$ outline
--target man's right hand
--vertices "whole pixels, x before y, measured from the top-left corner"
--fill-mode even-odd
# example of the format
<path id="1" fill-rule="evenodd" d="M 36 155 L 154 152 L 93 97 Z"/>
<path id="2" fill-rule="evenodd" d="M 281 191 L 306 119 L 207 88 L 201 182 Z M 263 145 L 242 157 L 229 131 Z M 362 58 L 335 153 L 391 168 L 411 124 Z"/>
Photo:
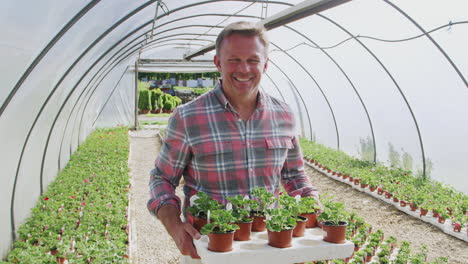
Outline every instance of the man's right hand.
<path id="1" fill-rule="evenodd" d="M 162 222 L 169 234 L 173 239 L 182 255 L 186 255 L 198 259 L 200 258 L 196 251 L 195 247 L 193 244 L 193 239 L 200 239 L 201 235 L 190 223 L 186 223 L 182 222 L 179 216 L 179 211 L 174 205 L 167 204 L 158 209 L 157 215 L 160 221 Z"/>

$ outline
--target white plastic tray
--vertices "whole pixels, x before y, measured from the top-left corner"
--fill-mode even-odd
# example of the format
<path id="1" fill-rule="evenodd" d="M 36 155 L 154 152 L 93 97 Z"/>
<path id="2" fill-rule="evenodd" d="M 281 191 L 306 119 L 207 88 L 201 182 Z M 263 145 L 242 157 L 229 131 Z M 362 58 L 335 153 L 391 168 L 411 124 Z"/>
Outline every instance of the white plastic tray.
<path id="1" fill-rule="evenodd" d="M 208 250 L 208 237 L 203 235 L 201 239 L 193 241 L 201 258 L 201 262 L 205 264 L 217 264 L 221 263 L 226 264 L 256 264 L 260 263 L 279 264 L 284 264 L 322 260 L 335 259 L 343 259 L 351 256 L 354 249 L 354 244 L 348 240 L 343 244 L 334 244 L 323 241 L 323 231 L 319 228 L 306 229 L 304 237 L 293 238 L 291 248 L 276 248 L 268 245 L 267 232 L 252 232 L 250 241 L 234 241 L 232 251 L 223 253 L 213 252 Z"/>

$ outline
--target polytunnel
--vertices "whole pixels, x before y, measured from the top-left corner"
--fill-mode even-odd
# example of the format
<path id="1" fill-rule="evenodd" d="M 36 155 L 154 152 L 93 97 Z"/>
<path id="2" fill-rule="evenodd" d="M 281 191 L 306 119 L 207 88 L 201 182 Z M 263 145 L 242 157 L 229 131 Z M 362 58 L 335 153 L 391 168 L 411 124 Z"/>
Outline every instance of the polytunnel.
<path id="1" fill-rule="evenodd" d="M 308 139 L 356 157 L 363 157 L 371 162 L 393 165 L 395 157 L 406 157 L 405 167 L 418 175 L 437 180 L 468 195 L 468 182 L 464 165 L 468 154 L 468 88 L 467 82 L 468 64 L 468 2 L 464 0 L 439 1 L 431 0 L 305 0 L 246 0 L 230 1 L 117 0 L 45 1 L 3 1 L 0 13 L 0 57 L 1 90 L 0 94 L 1 200 L 0 250 L 4 258 L 16 237 L 16 231 L 30 214 L 31 209 L 72 155 L 91 133 L 98 128 L 121 125 L 137 127 L 137 72 L 212 72 L 217 70 L 212 61 L 216 36 L 230 22 L 245 20 L 263 24 L 267 28 L 270 41 L 269 66 L 260 85 L 262 90 L 290 104 L 298 121 L 298 133 Z"/>

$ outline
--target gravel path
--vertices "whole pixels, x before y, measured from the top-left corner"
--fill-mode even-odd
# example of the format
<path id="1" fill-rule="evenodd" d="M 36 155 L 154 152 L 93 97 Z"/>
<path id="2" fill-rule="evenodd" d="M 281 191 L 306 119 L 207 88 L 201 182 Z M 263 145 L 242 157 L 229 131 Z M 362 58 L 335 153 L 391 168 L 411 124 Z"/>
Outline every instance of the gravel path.
<path id="1" fill-rule="evenodd" d="M 130 144 L 129 167 L 132 180 L 131 203 L 131 224 L 133 237 L 131 242 L 132 258 L 132 263 L 143 264 L 174 264 L 179 263 L 179 252 L 171 237 L 167 233 L 163 225 L 153 216 L 147 211 L 146 204 L 149 198 L 148 184 L 149 180 L 149 172 L 153 166 L 160 149 L 160 142 L 157 136 L 157 130 L 141 130 L 129 132 Z"/>
<path id="2" fill-rule="evenodd" d="M 437 257 L 449 257 L 449 264 L 468 264 L 468 244 L 462 241 L 445 234 L 435 227 L 431 225 L 407 215 L 393 207 L 358 191 L 347 185 L 331 179 L 325 176 L 311 168 L 307 167 L 306 171 L 314 184 L 322 193 L 328 193 L 334 196 L 335 200 L 345 203 L 347 209 L 354 210 L 376 229 L 382 229 L 386 236 L 394 235 L 399 241 L 406 240 L 412 243 L 413 252 L 417 250 L 422 244 L 427 244 L 429 248 L 429 255 L 428 262 Z M 149 171 L 153 166 L 154 161 L 159 152 L 160 144 L 156 130 L 129 131 L 130 141 L 130 147 L 129 166 L 132 179 L 131 203 L 132 249 L 132 257 L 133 263 L 144 264 L 172 264 L 179 263 L 180 254 L 176 246 L 159 221 L 154 217 L 150 215 L 146 208 L 146 203 L 148 199 L 148 189 Z M 178 193 L 182 195 L 179 188 Z"/>

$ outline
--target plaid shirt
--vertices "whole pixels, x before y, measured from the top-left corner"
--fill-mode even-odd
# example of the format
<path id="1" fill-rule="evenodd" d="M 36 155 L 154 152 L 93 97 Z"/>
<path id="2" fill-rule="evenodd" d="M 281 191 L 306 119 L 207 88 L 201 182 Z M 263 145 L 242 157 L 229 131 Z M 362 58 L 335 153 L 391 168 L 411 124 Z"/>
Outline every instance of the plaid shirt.
<path id="1" fill-rule="evenodd" d="M 304 172 L 301 149 L 295 134 L 294 117 L 289 107 L 284 103 L 262 92 L 259 93 L 256 109 L 247 122 L 242 120 L 226 98 L 220 86 L 193 101 L 177 108 L 170 119 L 160 154 L 151 173 L 149 186 L 151 197 L 146 206 L 154 216 L 162 205 L 173 204 L 180 210 L 180 199 L 174 192 L 183 174 L 185 181 L 184 191 L 185 197 L 184 207 L 189 206 L 189 197 L 201 191 L 222 203 L 226 203 L 226 197 L 237 195 L 250 195 L 251 190 L 256 187 L 263 187 L 278 196 L 281 183 L 290 195 L 312 196 L 317 194 Z"/>

